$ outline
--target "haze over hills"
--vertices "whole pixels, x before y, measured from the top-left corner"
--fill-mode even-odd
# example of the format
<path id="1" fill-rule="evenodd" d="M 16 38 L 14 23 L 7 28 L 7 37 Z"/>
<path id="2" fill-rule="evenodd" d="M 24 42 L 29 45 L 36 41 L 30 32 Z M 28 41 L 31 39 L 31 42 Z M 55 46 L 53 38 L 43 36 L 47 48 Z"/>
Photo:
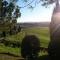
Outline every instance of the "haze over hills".
<path id="1" fill-rule="evenodd" d="M 49 27 L 50 22 L 32 22 L 34 23 L 29 22 L 27 23 L 17 23 L 17 26 L 19 26 L 19 25 L 23 28 L 34 27 Z"/>

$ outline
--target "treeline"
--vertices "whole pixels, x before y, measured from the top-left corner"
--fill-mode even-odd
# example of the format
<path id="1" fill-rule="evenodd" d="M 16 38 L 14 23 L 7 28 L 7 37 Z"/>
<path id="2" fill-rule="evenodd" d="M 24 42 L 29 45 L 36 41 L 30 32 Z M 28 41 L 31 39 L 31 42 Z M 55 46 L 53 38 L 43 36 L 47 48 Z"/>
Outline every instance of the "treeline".
<path id="1" fill-rule="evenodd" d="M 18 26 L 14 26 L 14 28 L 9 30 L 10 31 L 1 31 L 0 33 L 0 37 L 6 37 L 8 35 L 12 35 L 16 34 L 21 31 L 21 27 L 20 26 L 16 27 Z"/>

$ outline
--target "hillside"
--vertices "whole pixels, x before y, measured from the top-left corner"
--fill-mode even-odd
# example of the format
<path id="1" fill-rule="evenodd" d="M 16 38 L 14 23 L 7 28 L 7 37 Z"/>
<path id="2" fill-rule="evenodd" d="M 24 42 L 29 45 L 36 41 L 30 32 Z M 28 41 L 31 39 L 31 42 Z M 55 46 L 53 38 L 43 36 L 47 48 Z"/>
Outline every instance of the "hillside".
<path id="1" fill-rule="evenodd" d="M 23 28 L 34 27 L 49 27 L 50 22 L 37 22 L 39 23 L 33 22 L 35 23 L 17 23 L 17 26 L 21 26 Z"/>

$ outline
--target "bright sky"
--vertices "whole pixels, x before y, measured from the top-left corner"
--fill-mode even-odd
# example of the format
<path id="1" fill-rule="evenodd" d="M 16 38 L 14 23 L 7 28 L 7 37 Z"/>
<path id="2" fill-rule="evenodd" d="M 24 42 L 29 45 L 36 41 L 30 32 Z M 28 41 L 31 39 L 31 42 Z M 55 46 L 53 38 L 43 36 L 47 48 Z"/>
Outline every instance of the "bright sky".
<path id="1" fill-rule="evenodd" d="M 31 11 L 30 9 L 26 8 L 22 8 L 21 11 L 21 17 L 17 19 L 17 22 L 50 22 L 51 20 L 52 13 L 53 11 L 54 5 L 49 6 L 48 8 L 42 7 L 40 3 Z M 19 3 L 18 2 L 18 4 L 19 4 Z"/>

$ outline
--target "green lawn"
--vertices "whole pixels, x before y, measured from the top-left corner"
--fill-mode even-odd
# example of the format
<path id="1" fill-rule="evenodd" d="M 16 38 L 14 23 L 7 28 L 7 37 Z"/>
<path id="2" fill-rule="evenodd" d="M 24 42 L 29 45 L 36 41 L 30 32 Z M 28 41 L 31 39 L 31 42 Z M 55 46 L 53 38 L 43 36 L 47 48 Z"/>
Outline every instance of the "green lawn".
<path id="1" fill-rule="evenodd" d="M 35 28 L 30 28 L 22 29 L 22 31 L 15 35 L 9 36 L 6 37 L 7 40 L 14 41 L 20 41 L 21 42 L 25 35 L 36 35 L 39 39 L 41 43 L 41 46 L 44 47 L 48 47 L 48 44 L 50 40 L 49 35 L 49 28 L 48 27 L 44 28 L 46 27 L 42 28 L 37 28 L 33 27 Z M 20 56 L 21 55 L 20 52 L 21 49 L 19 48 L 15 48 L 7 47 L 3 45 L 0 44 L 0 52 L 9 52 L 16 55 Z M 45 53 L 40 53 L 43 55 Z M 47 54 L 46 52 L 45 54 Z"/>
<path id="2" fill-rule="evenodd" d="M 6 39 L 11 41 L 15 41 L 19 40 L 21 42 L 25 35 L 36 35 L 39 39 L 41 43 L 41 46 L 46 47 L 47 47 L 50 40 L 49 35 L 49 28 L 48 27 L 44 28 L 46 27 L 42 28 L 30 28 L 22 29 L 22 31 L 16 35 L 8 36 L 7 35 Z"/>
<path id="3" fill-rule="evenodd" d="M 21 56 L 20 51 L 22 49 L 18 48 L 14 48 L 8 47 L 3 44 L 0 44 L 0 53 L 8 53 L 12 54 L 16 56 Z"/>

